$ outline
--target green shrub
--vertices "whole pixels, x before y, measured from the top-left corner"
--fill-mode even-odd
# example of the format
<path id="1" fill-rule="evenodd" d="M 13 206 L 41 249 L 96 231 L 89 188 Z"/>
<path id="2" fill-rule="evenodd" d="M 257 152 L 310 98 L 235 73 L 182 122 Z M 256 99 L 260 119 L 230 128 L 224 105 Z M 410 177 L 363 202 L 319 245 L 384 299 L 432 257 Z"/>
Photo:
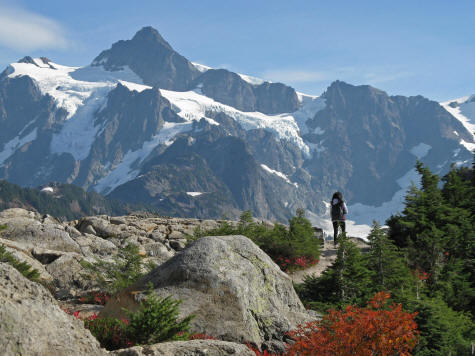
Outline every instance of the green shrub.
<path id="1" fill-rule="evenodd" d="M 172 340 L 186 340 L 190 337 L 189 330 L 189 324 L 194 316 L 192 315 L 186 317 L 182 320 L 178 322 L 179 308 L 181 301 L 173 299 L 169 296 L 165 298 L 160 298 L 156 296 L 149 290 L 145 299 L 141 301 L 139 310 L 135 312 L 125 311 L 129 320 L 127 327 L 127 332 L 128 338 L 136 344 L 152 344 Z"/>
<path id="2" fill-rule="evenodd" d="M 243 212 L 237 227 L 233 227 L 229 223 L 225 222 L 218 228 L 206 231 L 195 229 L 194 239 L 206 236 L 239 235 L 243 235 L 249 238 L 261 248 L 265 252 L 284 270 L 299 268 L 317 262 L 320 255 L 320 240 L 314 239 L 314 232 L 310 222 L 305 217 L 303 209 L 298 209 L 296 216 L 290 219 L 288 228 L 281 224 L 275 223 L 273 227 L 269 227 L 263 223 L 257 223 L 253 220 L 251 211 Z"/>
<path id="3" fill-rule="evenodd" d="M 135 345 L 144 345 L 173 340 L 187 340 L 190 338 L 189 325 L 194 316 L 189 316 L 178 322 L 179 308 L 181 301 L 172 299 L 170 296 L 165 298 L 159 298 L 154 295 L 150 286 L 145 299 L 140 302 L 139 308 L 135 313 L 124 309 L 128 319 L 121 320 L 114 318 L 98 318 L 95 314 L 91 317 L 85 320 L 85 327 L 89 329 L 103 347 L 110 351 Z"/>
<path id="4" fill-rule="evenodd" d="M 475 324 L 470 318 L 470 314 L 455 311 L 447 305 L 448 304 L 438 297 L 434 298 L 423 297 L 422 299 L 412 301 L 406 305 L 406 309 L 410 311 L 417 311 L 416 321 L 420 332 L 419 342 L 414 351 L 414 355 L 422 356 L 463 355 L 470 355 L 471 346 L 475 339 Z"/>
<path id="5" fill-rule="evenodd" d="M 9 264 L 19 271 L 22 275 L 29 279 L 33 281 L 38 281 L 40 274 L 37 269 L 33 269 L 31 265 L 26 262 L 22 262 L 15 258 L 11 253 L 7 251 L 4 245 L 0 245 L 0 262 L 4 262 Z"/>
<path id="6" fill-rule="evenodd" d="M 121 249 L 112 262 L 103 261 L 98 259 L 93 263 L 82 261 L 82 265 L 91 276 L 95 279 L 99 286 L 105 290 L 108 294 L 112 295 L 128 287 L 145 274 L 144 269 L 148 272 L 155 267 L 153 264 L 147 264 L 143 263 L 142 258 L 139 254 L 139 249 L 136 245 L 128 244 L 125 248 Z"/>

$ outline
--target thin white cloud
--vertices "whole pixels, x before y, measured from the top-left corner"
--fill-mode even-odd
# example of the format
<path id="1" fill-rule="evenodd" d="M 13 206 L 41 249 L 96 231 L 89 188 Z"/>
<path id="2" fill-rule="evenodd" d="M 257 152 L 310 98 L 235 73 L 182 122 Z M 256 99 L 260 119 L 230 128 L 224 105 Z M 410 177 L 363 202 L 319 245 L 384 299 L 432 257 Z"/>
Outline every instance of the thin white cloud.
<path id="1" fill-rule="evenodd" d="M 25 9 L 9 5 L 10 4 L 0 3 L 0 47 L 4 47 L 21 51 L 32 51 L 38 49 L 64 49 L 68 47 L 68 42 L 65 36 L 65 31 L 59 23 L 53 20 Z"/>
<path id="2" fill-rule="evenodd" d="M 368 68 L 347 66 L 321 71 L 312 71 L 293 69 L 279 69 L 267 70 L 259 76 L 265 79 L 276 82 L 293 83 L 310 83 L 327 82 L 339 79 L 340 80 L 355 82 L 362 84 L 369 84 L 373 85 L 397 80 L 403 78 L 412 76 L 412 73 L 398 68 L 382 67 L 366 67 Z"/>
<path id="3" fill-rule="evenodd" d="M 325 81 L 330 79 L 327 73 L 318 71 L 311 71 L 288 69 L 278 69 L 274 70 L 268 70 L 262 73 L 262 77 L 267 80 L 275 82 L 290 82 L 295 83 L 310 82 L 314 82 Z"/>

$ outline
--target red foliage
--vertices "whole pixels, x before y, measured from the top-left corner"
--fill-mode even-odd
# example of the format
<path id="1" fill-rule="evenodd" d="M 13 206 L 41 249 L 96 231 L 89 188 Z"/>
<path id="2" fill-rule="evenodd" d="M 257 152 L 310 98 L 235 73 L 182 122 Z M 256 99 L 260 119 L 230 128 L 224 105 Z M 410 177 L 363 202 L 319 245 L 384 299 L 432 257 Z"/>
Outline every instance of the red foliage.
<path id="1" fill-rule="evenodd" d="M 250 345 L 252 344 L 247 343 L 246 346 L 254 352 L 256 356 L 284 356 L 280 354 L 271 353 L 266 350 L 265 349 L 262 353 L 257 347 Z"/>
<path id="2" fill-rule="evenodd" d="M 92 293 L 87 295 L 79 298 L 78 301 L 81 303 L 93 304 L 104 305 L 110 300 L 110 295 L 105 293 L 99 292 L 94 292 Z"/>
<path id="3" fill-rule="evenodd" d="M 386 307 L 387 300 L 391 297 L 387 292 L 378 292 L 365 308 L 348 306 L 345 311 L 338 311 L 332 310 L 320 321 L 315 321 L 299 326 L 297 330 L 288 333 L 295 341 L 294 345 L 289 345 L 287 355 L 291 356 L 318 355 L 326 356 L 335 355 L 348 356 L 385 355 L 409 355 L 417 343 L 418 337 L 417 325 L 414 320 L 417 313 L 410 314 L 402 311 L 402 306 L 393 304 Z"/>
<path id="4" fill-rule="evenodd" d="M 420 281 L 425 281 L 430 277 L 430 273 L 428 273 L 418 269 L 417 269 L 413 271 L 412 270 L 412 274 L 416 276 Z"/>
<path id="5" fill-rule="evenodd" d="M 302 256 L 294 258 L 285 258 L 282 256 L 278 256 L 274 258 L 275 261 L 283 271 L 293 271 L 308 268 L 318 263 L 320 261 L 311 257 L 306 256 Z"/>

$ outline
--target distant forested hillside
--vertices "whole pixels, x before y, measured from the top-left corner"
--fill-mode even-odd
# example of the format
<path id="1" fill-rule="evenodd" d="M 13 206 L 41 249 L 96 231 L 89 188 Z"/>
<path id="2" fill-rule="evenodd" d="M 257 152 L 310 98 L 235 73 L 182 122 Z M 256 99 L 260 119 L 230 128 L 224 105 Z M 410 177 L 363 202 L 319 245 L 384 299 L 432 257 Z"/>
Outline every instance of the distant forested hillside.
<path id="1" fill-rule="evenodd" d="M 23 208 L 36 211 L 43 214 L 49 214 L 64 220 L 72 220 L 84 216 L 103 214 L 114 216 L 128 214 L 134 211 L 149 211 L 153 212 L 153 209 L 145 206 L 128 204 L 115 200 L 109 199 L 95 192 L 86 192 L 79 187 L 67 184 L 51 184 L 44 190 L 41 188 L 24 188 L 0 179 L 0 210 L 11 208 Z"/>

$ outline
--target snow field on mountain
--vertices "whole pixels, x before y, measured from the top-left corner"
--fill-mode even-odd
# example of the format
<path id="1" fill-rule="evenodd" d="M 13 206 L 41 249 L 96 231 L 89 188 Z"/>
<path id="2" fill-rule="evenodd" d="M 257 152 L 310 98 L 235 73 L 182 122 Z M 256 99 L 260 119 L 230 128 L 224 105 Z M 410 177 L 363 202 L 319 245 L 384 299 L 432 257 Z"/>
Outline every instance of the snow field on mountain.
<path id="1" fill-rule="evenodd" d="M 290 114 L 268 115 L 258 112 L 243 112 L 232 107 L 218 102 L 195 91 L 178 92 L 160 89 L 161 94 L 170 101 L 176 110 L 178 115 L 188 121 L 194 120 L 198 121 L 202 118 L 206 118 L 207 112 L 213 112 L 217 113 L 222 112 L 237 121 L 243 129 L 248 130 L 261 128 L 270 131 L 279 139 L 289 141 L 298 147 L 307 158 L 312 154 L 311 148 L 300 136 L 301 130 L 306 130 L 305 121 L 315 115 L 315 113 L 325 107 L 324 101 L 317 98 L 306 102 L 299 111 Z"/>
<path id="2" fill-rule="evenodd" d="M 141 149 L 134 151 L 128 151 L 124 156 L 120 163 L 116 166 L 111 168 L 111 172 L 99 180 L 93 189 L 103 194 L 107 194 L 118 186 L 127 182 L 137 177 L 139 173 L 139 165 L 152 151 L 156 147 L 161 144 L 167 145 L 171 145 L 175 136 L 180 133 L 191 130 L 192 122 L 178 123 L 165 122 L 161 130 L 148 141 L 144 142 Z"/>
<path id="3" fill-rule="evenodd" d="M 441 106 L 445 109 L 453 116 L 461 122 L 464 126 L 472 135 L 473 141 L 475 141 L 475 101 L 469 101 L 475 97 L 473 95 L 465 97 L 440 103 Z M 472 152 L 475 150 L 475 143 L 471 142 L 466 142 L 463 138 L 460 142 L 466 149 Z M 456 107 L 451 107 L 450 104 L 454 102 L 458 104 Z M 457 136 L 458 136 L 458 133 L 454 132 Z"/>
<path id="4" fill-rule="evenodd" d="M 281 178 L 286 182 L 298 188 L 298 183 L 292 182 L 290 180 L 284 173 L 274 170 L 270 168 L 266 165 L 265 164 L 261 164 L 261 167 L 266 171 L 271 174 L 275 175 Z"/>
<path id="5" fill-rule="evenodd" d="M 186 194 L 192 197 L 194 197 L 199 196 L 203 194 L 203 192 L 186 192 Z"/>
<path id="6" fill-rule="evenodd" d="M 414 167 L 408 172 L 398 179 L 396 181 L 401 189 L 395 192 L 391 200 L 384 203 L 377 207 L 357 203 L 349 206 L 349 219 L 358 221 L 362 226 L 367 225 L 367 230 L 366 235 L 369 233 L 372 223 L 375 220 L 383 226 L 387 218 L 394 214 L 403 211 L 405 195 L 413 183 L 416 187 L 420 187 L 420 176 Z M 426 156 L 432 147 L 424 143 L 420 143 L 410 149 L 410 152 L 419 159 L 421 159 Z M 357 236 L 352 233 L 351 226 L 348 230 L 352 236 Z M 364 232 L 364 229 L 358 228 L 360 232 Z M 366 237 L 366 236 L 358 236 L 360 237 Z"/>
<path id="7" fill-rule="evenodd" d="M 99 125 L 95 125 L 95 113 L 107 104 L 107 95 L 110 90 L 109 86 L 97 88 L 91 92 L 90 96 L 85 99 L 81 106 L 79 106 L 72 117 L 66 121 L 58 134 L 53 134 L 50 146 L 51 153 L 69 153 L 73 156 L 75 160 L 83 160 L 89 155 L 90 149 L 97 135 L 101 128 Z"/>
<path id="8" fill-rule="evenodd" d="M 19 135 L 15 137 L 4 145 L 3 149 L 0 153 L 0 166 L 2 166 L 5 161 L 12 155 L 14 154 L 16 150 L 20 148 L 27 143 L 34 141 L 37 137 L 37 127 L 29 133 L 21 138 L 21 135 L 24 130 L 21 131 Z M 27 124 L 26 128 L 29 126 Z"/>
<path id="9" fill-rule="evenodd" d="M 88 156 L 91 146 L 100 127 L 94 125 L 95 114 L 107 103 L 107 95 L 116 85 L 121 78 L 136 81 L 141 81 L 129 68 L 114 72 L 105 71 L 102 67 L 93 67 L 89 66 L 80 68 L 64 66 L 51 62 L 45 63 L 39 58 L 32 59 L 37 65 L 30 63 L 12 63 L 9 77 L 16 77 L 26 75 L 34 79 L 43 95 L 50 95 L 54 99 L 57 106 L 67 111 L 67 120 L 59 132 L 53 135 L 50 148 L 52 153 L 71 153 L 76 160 L 83 160 Z M 143 89 L 140 84 L 130 83 L 137 90 Z"/>

